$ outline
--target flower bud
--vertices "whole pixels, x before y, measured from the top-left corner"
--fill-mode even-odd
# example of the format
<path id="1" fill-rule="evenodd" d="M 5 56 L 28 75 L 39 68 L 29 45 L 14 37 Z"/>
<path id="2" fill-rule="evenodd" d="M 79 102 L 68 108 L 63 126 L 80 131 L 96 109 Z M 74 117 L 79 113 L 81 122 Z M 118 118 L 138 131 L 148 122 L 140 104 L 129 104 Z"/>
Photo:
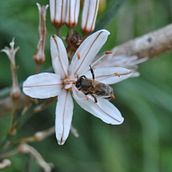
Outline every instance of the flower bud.
<path id="1" fill-rule="evenodd" d="M 83 32 L 92 32 L 94 30 L 95 26 L 96 19 L 99 5 L 99 0 L 84 0 L 83 8 L 82 17 L 82 28 Z"/>
<path id="2" fill-rule="evenodd" d="M 79 12 L 80 8 L 80 0 L 50 0 L 50 12 L 51 22 L 55 25 L 53 26 L 58 27 L 62 25 L 62 24 L 66 24 L 70 27 L 77 25 L 78 21 Z"/>
<path id="3" fill-rule="evenodd" d="M 38 3 L 37 3 L 39 15 L 39 40 L 37 45 L 37 49 L 36 52 L 33 57 L 35 61 L 37 64 L 41 64 L 45 62 L 45 50 L 46 34 L 46 13 L 48 6 L 49 5 L 43 6 L 42 6 Z"/>
<path id="4" fill-rule="evenodd" d="M 78 22 L 78 19 L 80 7 L 80 0 L 67 0 L 67 4 L 66 15 L 66 19 L 65 23 L 70 27 L 76 26 Z"/>

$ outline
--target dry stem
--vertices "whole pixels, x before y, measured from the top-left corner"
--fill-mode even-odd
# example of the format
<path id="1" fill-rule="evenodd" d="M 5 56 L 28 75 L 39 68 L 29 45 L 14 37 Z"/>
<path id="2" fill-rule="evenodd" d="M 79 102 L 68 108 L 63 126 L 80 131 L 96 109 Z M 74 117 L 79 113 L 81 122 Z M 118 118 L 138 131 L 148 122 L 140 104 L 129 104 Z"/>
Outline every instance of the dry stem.
<path id="1" fill-rule="evenodd" d="M 129 41 L 116 47 L 112 50 L 113 55 L 121 55 L 123 54 L 128 55 L 130 56 L 135 55 L 141 58 L 146 57 L 151 58 L 158 55 L 163 53 L 169 50 L 172 50 L 172 24 L 171 24 L 156 31 L 152 32 L 149 33 L 142 36 Z"/>

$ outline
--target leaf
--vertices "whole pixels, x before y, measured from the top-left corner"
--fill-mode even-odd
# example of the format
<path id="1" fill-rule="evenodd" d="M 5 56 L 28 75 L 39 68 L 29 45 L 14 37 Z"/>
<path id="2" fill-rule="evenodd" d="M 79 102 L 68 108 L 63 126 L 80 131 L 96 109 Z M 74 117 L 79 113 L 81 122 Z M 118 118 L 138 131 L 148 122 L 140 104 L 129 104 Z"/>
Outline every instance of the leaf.
<path id="1" fill-rule="evenodd" d="M 108 6 L 106 11 L 102 17 L 97 21 L 96 28 L 95 30 L 100 30 L 98 29 L 104 28 L 111 22 L 113 18 L 117 13 L 120 8 L 126 0 L 118 0 L 114 2 L 113 0 Z"/>

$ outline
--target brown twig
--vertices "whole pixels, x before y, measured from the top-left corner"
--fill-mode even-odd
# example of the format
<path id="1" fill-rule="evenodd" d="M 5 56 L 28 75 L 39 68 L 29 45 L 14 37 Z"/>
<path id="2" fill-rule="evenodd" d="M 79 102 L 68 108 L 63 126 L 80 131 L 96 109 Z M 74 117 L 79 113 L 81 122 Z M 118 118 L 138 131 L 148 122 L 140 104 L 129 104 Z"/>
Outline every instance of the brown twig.
<path id="1" fill-rule="evenodd" d="M 113 55 L 121 55 L 123 54 L 133 56 L 131 55 L 136 55 L 141 58 L 146 57 L 151 58 L 158 55 L 170 50 L 172 50 L 172 24 L 171 24 L 156 31 L 151 32 L 142 36 L 129 41 L 116 47 L 112 50 Z"/>
<path id="2" fill-rule="evenodd" d="M 23 94 L 22 93 L 18 99 L 14 101 L 10 96 L 0 100 L 0 116 L 4 115 L 7 112 L 11 112 L 15 104 L 16 110 L 24 109 L 27 106 L 32 102 L 31 99 Z"/>
<path id="3" fill-rule="evenodd" d="M 37 142 L 41 141 L 54 134 L 55 133 L 55 129 L 56 128 L 52 127 L 51 128 L 41 131 L 36 132 L 34 135 L 20 139 L 20 141 L 19 139 L 20 143 L 26 143 L 33 142 Z"/>
<path id="4" fill-rule="evenodd" d="M 47 163 L 39 152 L 33 147 L 27 144 L 23 144 L 25 143 L 21 144 L 16 148 L 13 150 L 11 150 L 11 151 L 0 155 L 0 159 L 7 158 L 8 158 L 15 155 L 19 153 L 25 154 L 29 154 L 33 156 L 37 163 L 43 170 L 45 172 L 51 172 L 52 168 L 53 168 L 53 164 L 51 163 Z M 0 163 L 0 169 L 2 169 L 12 164 L 11 163 L 9 160 L 5 159 Z"/>
<path id="5" fill-rule="evenodd" d="M 39 152 L 33 147 L 27 144 L 21 144 L 18 148 L 18 152 L 25 154 L 29 154 L 33 156 L 37 163 L 43 170 L 45 172 L 51 172 L 53 167 L 53 164 L 51 163 L 47 163 Z"/>
<path id="6" fill-rule="evenodd" d="M 7 159 L 3 159 L 5 160 L 2 160 L 2 162 L 0 162 L 0 169 L 3 169 L 11 165 L 11 161 Z"/>

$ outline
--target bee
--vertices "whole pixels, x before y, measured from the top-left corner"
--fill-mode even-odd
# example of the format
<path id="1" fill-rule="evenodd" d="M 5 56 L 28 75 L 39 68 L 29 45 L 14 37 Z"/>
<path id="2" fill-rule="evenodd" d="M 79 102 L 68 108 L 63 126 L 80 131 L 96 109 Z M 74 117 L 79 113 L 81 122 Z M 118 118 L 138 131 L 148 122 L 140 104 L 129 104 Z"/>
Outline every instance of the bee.
<path id="1" fill-rule="evenodd" d="M 90 65 L 90 70 L 92 75 L 92 79 L 88 79 L 85 75 L 80 76 L 76 82 L 75 85 L 79 91 L 81 91 L 86 95 L 91 95 L 94 99 L 95 103 L 97 103 L 97 98 L 96 98 L 97 96 L 102 97 L 109 100 L 116 98 L 115 97 L 113 92 L 113 88 L 110 86 L 106 84 L 96 81 L 95 78 L 94 72 L 92 68 L 91 67 Z"/>

